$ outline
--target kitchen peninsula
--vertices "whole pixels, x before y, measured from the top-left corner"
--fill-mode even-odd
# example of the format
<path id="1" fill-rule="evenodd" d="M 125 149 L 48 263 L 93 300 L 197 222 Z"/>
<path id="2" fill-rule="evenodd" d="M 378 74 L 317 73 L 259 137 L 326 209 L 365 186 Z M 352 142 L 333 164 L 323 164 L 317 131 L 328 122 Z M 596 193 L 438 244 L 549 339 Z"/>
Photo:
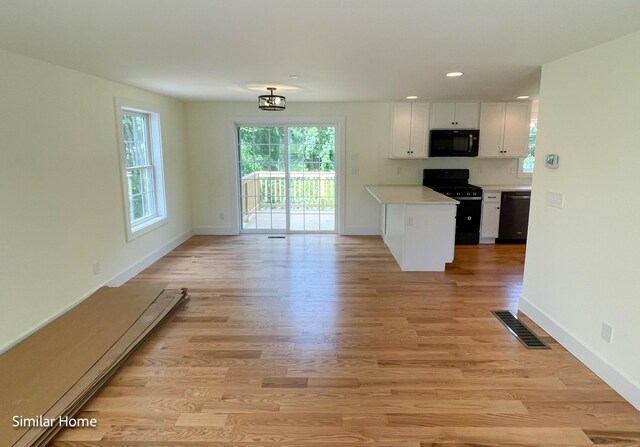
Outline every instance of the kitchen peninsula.
<path id="1" fill-rule="evenodd" d="M 424 186 L 408 186 L 368 185 L 366 189 L 380 205 L 380 234 L 398 263 L 402 271 L 444 271 L 446 263 L 452 262 L 454 257 L 456 207 L 459 202 Z"/>

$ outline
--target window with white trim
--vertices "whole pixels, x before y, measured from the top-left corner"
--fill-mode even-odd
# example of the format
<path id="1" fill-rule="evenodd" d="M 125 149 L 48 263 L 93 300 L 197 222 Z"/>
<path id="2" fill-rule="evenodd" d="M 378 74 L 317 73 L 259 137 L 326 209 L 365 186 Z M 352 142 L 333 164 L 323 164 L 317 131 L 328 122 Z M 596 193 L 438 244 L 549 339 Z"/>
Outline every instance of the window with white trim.
<path id="1" fill-rule="evenodd" d="M 166 212 L 162 163 L 162 151 L 160 133 L 159 113 L 145 108 L 132 107 L 118 102 L 117 108 L 120 148 L 120 154 L 126 217 L 127 240 L 131 240 L 157 227 L 166 221 Z"/>
<path id="2" fill-rule="evenodd" d="M 538 102 L 537 101 L 532 103 L 532 110 L 529 134 L 528 149 L 527 157 L 519 159 L 519 168 L 518 177 L 531 177 L 533 173 L 535 160 L 535 150 L 537 134 Z"/>

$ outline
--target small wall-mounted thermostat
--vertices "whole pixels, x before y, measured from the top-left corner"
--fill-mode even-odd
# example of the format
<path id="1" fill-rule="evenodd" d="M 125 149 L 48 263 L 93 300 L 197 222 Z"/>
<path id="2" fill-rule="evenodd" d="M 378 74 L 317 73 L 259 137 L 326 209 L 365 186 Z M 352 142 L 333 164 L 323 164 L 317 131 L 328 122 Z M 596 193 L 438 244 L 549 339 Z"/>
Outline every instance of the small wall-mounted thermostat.
<path id="1" fill-rule="evenodd" d="M 551 169 L 555 169 L 558 168 L 559 164 L 559 156 L 556 154 L 547 154 L 546 157 L 546 167 Z"/>

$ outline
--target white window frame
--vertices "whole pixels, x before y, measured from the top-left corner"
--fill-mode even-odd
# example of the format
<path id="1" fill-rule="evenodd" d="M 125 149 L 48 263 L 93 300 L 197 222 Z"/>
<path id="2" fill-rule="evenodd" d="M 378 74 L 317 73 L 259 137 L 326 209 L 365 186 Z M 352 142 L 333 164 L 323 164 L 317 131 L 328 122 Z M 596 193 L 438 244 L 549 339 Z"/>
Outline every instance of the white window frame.
<path id="1" fill-rule="evenodd" d="M 240 181 L 238 139 L 237 127 L 256 126 L 287 126 L 291 127 L 300 126 L 335 126 L 335 168 L 336 176 L 335 180 L 336 196 L 336 224 L 335 233 L 342 234 L 348 231 L 346 225 L 346 186 L 345 149 L 346 145 L 345 130 L 346 117 L 342 116 L 287 116 L 277 117 L 260 115 L 262 116 L 247 116 L 231 117 L 229 121 L 229 137 L 232 144 L 233 156 L 229 158 L 233 165 L 228 167 L 234 171 L 233 183 L 228 183 L 229 191 L 233 191 L 237 199 L 233 201 L 234 226 L 229 229 L 229 234 L 241 234 L 240 226 L 241 214 L 239 187 Z"/>
<path id="2" fill-rule="evenodd" d="M 127 100 L 116 98 L 115 102 L 118 145 L 124 207 L 126 240 L 131 241 L 167 223 L 167 217 L 162 150 L 160 120 L 160 114 L 155 107 L 137 103 Z M 131 206 L 128 193 L 128 184 L 123 125 L 123 112 L 129 112 L 148 116 L 148 130 L 151 160 L 153 175 L 156 211 L 154 215 L 134 225 L 131 220 Z"/>
<path id="3" fill-rule="evenodd" d="M 519 160 L 518 169 L 518 177 L 521 178 L 531 178 L 533 174 L 533 171 L 529 172 L 525 172 L 524 169 L 524 160 L 528 157 L 523 157 L 518 159 Z"/>

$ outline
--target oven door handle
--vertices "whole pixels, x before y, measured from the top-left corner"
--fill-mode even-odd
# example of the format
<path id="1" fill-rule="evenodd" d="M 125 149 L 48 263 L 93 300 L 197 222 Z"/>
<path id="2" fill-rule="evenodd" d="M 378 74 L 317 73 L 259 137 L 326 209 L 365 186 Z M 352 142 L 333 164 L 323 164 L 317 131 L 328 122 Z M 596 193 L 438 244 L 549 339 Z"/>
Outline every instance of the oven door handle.
<path id="1" fill-rule="evenodd" d="M 482 197 L 449 197 L 455 200 L 462 201 L 481 200 L 482 200 Z"/>

